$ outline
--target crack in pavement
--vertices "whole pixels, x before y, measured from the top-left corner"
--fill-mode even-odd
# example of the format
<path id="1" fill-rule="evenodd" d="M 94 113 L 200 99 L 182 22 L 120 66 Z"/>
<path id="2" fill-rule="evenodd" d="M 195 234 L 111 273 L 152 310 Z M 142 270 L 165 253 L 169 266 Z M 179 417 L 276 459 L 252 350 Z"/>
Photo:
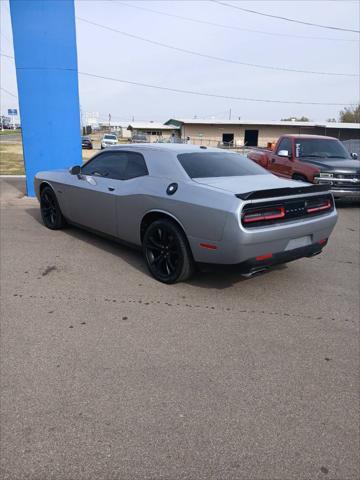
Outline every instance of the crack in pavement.
<path id="1" fill-rule="evenodd" d="M 311 315 L 300 313 L 281 312 L 269 310 L 243 309 L 239 309 L 232 307 L 220 307 L 212 305 L 200 304 L 193 304 L 175 301 L 171 303 L 166 301 L 151 299 L 141 299 L 127 298 L 127 299 L 103 297 L 92 297 L 92 301 L 96 302 L 128 304 L 137 304 L 143 306 L 158 305 L 170 307 L 180 307 L 192 309 L 198 309 L 209 310 L 217 312 L 240 313 L 255 314 L 260 315 L 260 314 L 277 316 L 298 318 L 314 320 L 324 320 L 329 319 L 333 321 L 339 320 L 356 324 L 355 320 L 347 318 L 338 318 L 327 316 L 329 317 L 318 315 Z M 13 297 L 20 299 L 29 299 L 54 300 L 56 299 L 70 301 L 88 301 L 88 298 L 75 296 L 61 296 L 27 295 L 15 293 Z"/>

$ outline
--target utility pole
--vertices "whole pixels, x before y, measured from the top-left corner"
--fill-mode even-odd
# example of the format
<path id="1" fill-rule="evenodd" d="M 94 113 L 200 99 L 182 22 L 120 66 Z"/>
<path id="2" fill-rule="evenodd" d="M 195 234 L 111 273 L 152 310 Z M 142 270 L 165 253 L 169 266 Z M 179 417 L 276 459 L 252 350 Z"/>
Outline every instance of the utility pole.
<path id="1" fill-rule="evenodd" d="M 108 117 L 109 121 L 109 132 L 111 129 L 111 116 L 110 112 Z"/>
<path id="2" fill-rule="evenodd" d="M 229 112 L 229 120 L 231 120 L 231 114 L 232 112 L 230 107 Z"/>

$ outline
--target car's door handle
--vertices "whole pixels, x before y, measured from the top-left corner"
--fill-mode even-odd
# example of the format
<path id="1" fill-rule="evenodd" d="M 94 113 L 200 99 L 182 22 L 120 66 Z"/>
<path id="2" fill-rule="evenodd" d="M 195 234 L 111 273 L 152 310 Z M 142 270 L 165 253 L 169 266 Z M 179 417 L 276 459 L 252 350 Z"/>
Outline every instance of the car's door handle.
<path id="1" fill-rule="evenodd" d="M 116 189 L 114 187 L 110 187 L 109 185 L 108 189 L 109 191 L 113 191 Z"/>

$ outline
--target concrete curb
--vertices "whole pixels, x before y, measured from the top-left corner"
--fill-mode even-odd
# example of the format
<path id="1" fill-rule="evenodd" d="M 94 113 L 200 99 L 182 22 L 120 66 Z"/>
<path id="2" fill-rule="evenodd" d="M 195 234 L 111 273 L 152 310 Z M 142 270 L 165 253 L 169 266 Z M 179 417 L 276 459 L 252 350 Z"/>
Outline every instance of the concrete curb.
<path id="1" fill-rule="evenodd" d="M 26 175 L 12 175 L 0 174 L 0 178 L 26 178 Z"/>

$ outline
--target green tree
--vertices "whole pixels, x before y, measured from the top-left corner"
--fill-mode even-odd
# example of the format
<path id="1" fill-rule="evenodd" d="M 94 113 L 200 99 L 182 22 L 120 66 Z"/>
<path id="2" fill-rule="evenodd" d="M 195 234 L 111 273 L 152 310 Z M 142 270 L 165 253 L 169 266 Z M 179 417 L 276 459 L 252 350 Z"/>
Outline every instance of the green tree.
<path id="1" fill-rule="evenodd" d="M 311 120 L 307 117 L 303 116 L 301 117 L 296 117 L 282 118 L 281 121 L 296 121 L 307 122 Z"/>
<path id="2" fill-rule="evenodd" d="M 344 110 L 340 111 L 339 116 L 339 121 L 345 123 L 360 123 L 360 104 L 356 105 L 358 106 L 348 107 L 344 108 Z"/>

